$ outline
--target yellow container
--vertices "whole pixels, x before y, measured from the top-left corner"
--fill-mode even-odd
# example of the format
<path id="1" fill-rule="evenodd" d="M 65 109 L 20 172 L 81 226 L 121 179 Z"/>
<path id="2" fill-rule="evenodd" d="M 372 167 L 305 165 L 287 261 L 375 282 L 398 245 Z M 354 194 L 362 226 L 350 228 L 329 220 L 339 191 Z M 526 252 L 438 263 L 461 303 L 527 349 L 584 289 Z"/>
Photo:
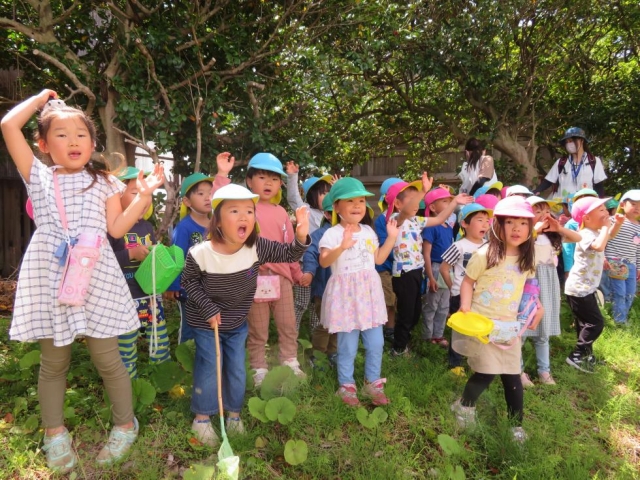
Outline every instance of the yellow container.
<path id="1" fill-rule="evenodd" d="M 452 349 L 463 356 L 472 357 L 479 355 L 482 349 L 482 345 L 489 342 L 489 335 L 492 331 L 494 327 L 493 321 L 485 316 L 472 312 L 458 312 L 450 316 L 447 325 L 453 329 L 452 338 Z"/>

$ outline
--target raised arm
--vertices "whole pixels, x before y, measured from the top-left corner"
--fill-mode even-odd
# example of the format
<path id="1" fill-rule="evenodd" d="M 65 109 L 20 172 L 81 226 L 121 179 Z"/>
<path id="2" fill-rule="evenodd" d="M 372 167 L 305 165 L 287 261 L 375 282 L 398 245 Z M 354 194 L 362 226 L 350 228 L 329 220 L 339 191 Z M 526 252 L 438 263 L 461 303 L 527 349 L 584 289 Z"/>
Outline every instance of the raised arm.
<path id="1" fill-rule="evenodd" d="M 5 143 L 9 153 L 13 160 L 19 172 L 26 182 L 30 183 L 30 175 L 33 159 L 33 152 L 22 131 L 24 126 L 36 112 L 42 108 L 51 97 L 57 98 L 57 94 L 54 90 L 45 89 L 37 95 L 29 98 L 16 106 L 5 115 L 0 123 Z"/>

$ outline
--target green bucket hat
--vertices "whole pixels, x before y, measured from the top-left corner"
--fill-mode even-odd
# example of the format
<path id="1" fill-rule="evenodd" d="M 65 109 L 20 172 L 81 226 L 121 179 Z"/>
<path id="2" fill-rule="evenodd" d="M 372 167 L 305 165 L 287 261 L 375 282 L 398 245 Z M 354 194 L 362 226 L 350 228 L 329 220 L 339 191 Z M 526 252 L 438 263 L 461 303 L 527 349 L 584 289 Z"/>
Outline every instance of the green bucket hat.
<path id="1" fill-rule="evenodd" d="M 121 181 L 125 181 L 135 179 L 137 178 L 140 171 L 139 169 L 131 166 L 128 166 L 121 174 L 116 177 Z"/>
<path id="2" fill-rule="evenodd" d="M 346 199 L 361 197 L 373 196 L 374 194 L 366 190 L 362 182 L 352 177 L 343 177 L 334 183 L 331 189 L 331 195 L 333 202 Z"/>
<path id="3" fill-rule="evenodd" d="M 206 181 L 213 183 L 216 179 L 199 172 L 191 175 L 185 178 L 182 183 L 180 191 L 180 196 L 184 197 L 192 187 L 201 182 Z"/>

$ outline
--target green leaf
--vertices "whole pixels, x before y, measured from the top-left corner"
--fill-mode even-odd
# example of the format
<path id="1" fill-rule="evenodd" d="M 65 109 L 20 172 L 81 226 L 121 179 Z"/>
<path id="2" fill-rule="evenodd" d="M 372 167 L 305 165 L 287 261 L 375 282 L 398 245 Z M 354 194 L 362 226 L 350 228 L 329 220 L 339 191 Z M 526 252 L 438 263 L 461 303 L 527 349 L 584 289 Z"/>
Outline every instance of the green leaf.
<path id="1" fill-rule="evenodd" d="M 446 434 L 439 434 L 437 438 L 439 444 L 442 449 L 446 455 L 458 455 L 464 452 L 464 450 L 455 439 L 450 436 Z"/>
<path id="2" fill-rule="evenodd" d="M 39 416 L 34 414 L 28 417 L 23 426 L 25 432 L 28 433 L 35 431 L 38 428 L 39 424 Z"/>
<path id="3" fill-rule="evenodd" d="M 40 365 L 40 356 L 41 352 L 38 350 L 32 350 L 19 359 L 19 364 L 21 369 L 28 369 L 35 365 Z"/>
<path id="4" fill-rule="evenodd" d="M 267 402 L 263 400 L 258 397 L 253 397 L 249 399 L 248 404 L 249 410 L 251 415 L 259 420 L 264 423 L 267 423 L 269 420 L 265 413 L 265 409 Z"/>
<path id="5" fill-rule="evenodd" d="M 305 339 L 298 338 L 298 343 L 302 346 L 303 350 L 313 349 L 312 343 Z"/>
<path id="6" fill-rule="evenodd" d="M 194 343 L 192 339 L 188 341 L 178 345 L 175 350 L 175 354 L 176 358 L 182 367 L 189 373 L 193 373 L 193 369 L 195 358 Z"/>
<path id="7" fill-rule="evenodd" d="M 267 373 L 261 385 L 261 396 L 264 400 L 268 400 L 272 398 L 282 396 L 293 390 L 297 386 L 299 382 L 292 369 L 287 366 L 277 366 Z"/>
<path id="8" fill-rule="evenodd" d="M 64 418 L 66 419 L 70 419 L 76 417 L 75 408 L 71 406 L 68 406 L 64 408 Z"/>
<path id="9" fill-rule="evenodd" d="M 291 439 L 285 445 L 284 455 L 286 462 L 293 466 L 298 465 L 306 461 L 308 454 L 308 448 L 306 442 L 299 440 L 298 441 Z"/>
<path id="10" fill-rule="evenodd" d="M 265 437 L 259 436 L 258 436 L 255 441 L 255 446 L 257 449 L 261 449 L 266 447 L 268 445 L 268 441 Z"/>
<path id="11" fill-rule="evenodd" d="M 189 467 L 190 468 L 184 472 L 183 480 L 213 480 L 215 473 L 215 467 L 197 464 Z"/>
<path id="12" fill-rule="evenodd" d="M 271 398 L 266 404 L 265 409 L 265 414 L 269 420 L 276 421 L 276 420 L 283 425 L 290 423 L 294 417 L 296 412 L 296 406 L 292 401 L 285 397 Z"/>
<path id="13" fill-rule="evenodd" d="M 378 424 L 378 419 L 370 415 L 366 408 L 360 406 L 356 411 L 356 417 L 360 423 L 360 424 L 369 429 L 375 428 Z"/>
<path id="14" fill-rule="evenodd" d="M 19 413 L 23 411 L 27 411 L 28 407 L 28 403 L 26 398 L 24 397 L 16 397 L 14 401 L 14 407 L 13 411 L 14 417 L 17 417 Z"/>
<path id="15" fill-rule="evenodd" d="M 382 408 L 380 407 L 376 407 L 370 415 L 371 418 L 375 420 L 378 424 L 385 422 L 387 420 L 388 416 L 387 412 Z"/>
<path id="16" fill-rule="evenodd" d="M 134 397 L 136 397 L 139 403 L 143 405 L 149 405 L 155 400 L 156 396 L 156 389 L 147 381 L 143 379 L 136 379 L 132 381 L 132 386 Z"/>
<path id="17" fill-rule="evenodd" d="M 450 475 L 450 479 L 453 480 L 466 480 L 466 476 L 463 467 L 459 465 L 456 465 L 453 470 L 453 471 Z"/>
<path id="18" fill-rule="evenodd" d="M 152 374 L 151 379 L 158 389 L 158 392 L 163 393 L 168 391 L 176 385 L 180 384 L 186 375 L 185 371 L 175 362 L 171 361 L 161 363 L 157 366 L 155 372 Z"/>

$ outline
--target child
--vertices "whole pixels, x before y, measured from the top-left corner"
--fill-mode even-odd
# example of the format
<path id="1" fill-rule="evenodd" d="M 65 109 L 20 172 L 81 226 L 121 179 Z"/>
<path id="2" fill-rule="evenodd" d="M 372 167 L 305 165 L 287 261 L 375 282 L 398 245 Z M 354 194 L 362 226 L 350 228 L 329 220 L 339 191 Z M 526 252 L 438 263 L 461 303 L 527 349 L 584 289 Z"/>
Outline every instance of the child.
<path id="1" fill-rule="evenodd" d="M 550 202 L 538 196 L 531 196 L 526 199 L 534 214 L 534 230 L 537 234 L 534 247 L 535 252 L 536 277 L 540 290 L 540 300 L 544 308 L 544 315 L 536 330 L 525 330 L 523 338 L 530 337 L 535 348 L 539 380 L 541 384 L 556 385 L 550 371 L 549 344 L 549 337 L 561 335 L 560 318 L 561 290 L 556 266 L 563 242 L 579 242 L 581 238 L 578 233 L 560 226 L 559 222 L 550 214 Z M 535 385 L 524 371 L 524 362 L 522 362 L 522 371 L 521 378 L 524 389 Z"/>
<path id="2" fill-rule="evenodd" d="M 214 189 L 229 183 L 228 175 L 232 168 L 235 160 L 227 151 L 218 155 L 216 159 L 218 172 L 215 178 L 198 172 L 187 177 L 183 180 L 180 191 L 182 202 L 180 213 L 181 219 L 174 229 L 172 238 L 173 244 L 181 249 L 185 258 L 190 248 L 202 242 L 209 223 L 209 218 L 211 211 L 211 196 Z M 181 318 L 178 343 L 183 343 L 194 338 L 192 330 L 189 325 L 185 308 L 186 304 L 186 292 L 181 286 L 181 278 L 180 276 L 169 286 L 168 291 L 173 293 L 173 297 L 177 300 Z"/>
<path id="3" fill-rule="evenodd" d="M 453 229 L 446 221 L 441 224 L 427 227 L 422 232 L 423 243 L 422 245 L 426 276 L 428 280 L 428 288 L 422 300 L 422 310 L 423 318 L 422 339 L 446 349 L 449 345 L 443 334 L 448 313 L 450 292 L 448 287 L 439 287 L 437 281 L 442 260 L 442 254 L 453 244 Z M 430 216 L 436 216 L 449 207 L 453 200 L 453 196 L 447 189 L 439 187 L 429 191 L 425 197 L 425 205 L 429 212 Z"/>
<path id="4" fill-rule="evenodd" d="M 392 278 L 393 252 L 391 252 L 388 258 L 382 264 L 374 266 L 381 280 L 387 312 L 387 321 L 383 328 L 383 335 L 386 340 L 393 342 L 394 328 L 395 328 L 396 296 L 393 291 Z M 385 180 L 380 187 L 380 192 L 381 196 L 378 203 L 381 213 L 374 221 L 374 229 L 378 237 L 379 242 L 383 244 L 386 240 L 387 235 L 386 226 L 386 213 L 388 206 L 385 200 L 386 193 L 391 186 L 403 180 L 393 177 Z"/>
<path id="5" fill-rule="evenodd" d="M 474 253 L 466 268 L 466 275 L 460 287 L 460 311 L 478 313 L 494 320 L 494 331 L 499 330 L 507 341 L 506 330 L 511 332 L 511 348 L 503 349 L 491 343 L 480 345 L 481 354 L 468 359 L 469 365 L 474 372 L 467 382 L 462 397 L 451 406 L 460 428 L 475 424 L 476 409 L 475 405 L 478 398 L 489 386 L 496 375 L 500 375 L 503 383 L 509 418 L 515 425 L 512 429 L 514 440 L 521 442 L 527 438 L 521 425 L 523 417 L 523 390 L 520 374 L 520 340 L 513 326 L 517 321 L 517 312 L 526 279 L 534 277 L 534 242 L 532 234 L 533 214 L 530 206 L 522 197 L 514 196 L 503 199 L 496 205 L 493 222 L 489 232 L 489 242 Z"/>
<path id="6" fill-rule="evenodd" d="M 460 286 L 464 278 L 466 267 L 472 255 L 484 242 L 485 235 L 489 231 L 492 214 L 492 210 L 476 203 L 471 203 L 461 209 L 458 220 L 461 227 L 462 237 L 448 248 L 442 255 L 442 262 L 440 266 L 440 274 L 451 294 L 449 305 L 449 313 L 452 314 L 458 311 L 460 306 Z M 464 376 L 464 368 L 462 364 L 462 356 L 455 352 L 449 344 L 448 351 L 449 367 L 456 376 Z"/>
<path id="7" fill-rule="evenodd" d="M 612 295 L 612 308 L 613 318 L 616 326 L 627 326 L 628 314 L 636 294 L 637 279 L 640 272 L 640 224 L 637 220 L 640 216 L 640 190 L 630 190 L 623 195 L 620 200 L 620 207 L 624 213 L 624 219 L 617 235 L 608 242 L 605 249 L 605 270 L 609 278 L 609 283 Z"/>
<path id="8" fill-rule="evenodd" d="M 319 244 L 325 232 L 330 228 L 333 209 L 333 202 L 330 193 L 323 197 L 322 206 L 324 219 L 319 228 L 314 231 L 311 235 L 311 244 L 303 256 L 303 272 L 310 273 L 313 277 L 311 284 L 311 295 L 314 302 L 314 307 L 312 311 L 318 319 L 321 317 L 321 306 L 326 286 L 331 274 L 330 268 L 324 268 L 319 265 Z M 337 353 L 337 333 L 330 334 L 326 328 L 318 321 L 318 324 L 311 323 L 311 339 L 314 351 L 318 351 L 326 354 L 331 365 L 335 364 Z M 315 361 L 315 357 L 311 356 L 310 361 L 313 367 Z"/>
<path id="9" fill-rule="evenodd" d="M 390 403 L 384 392 L 385 379 L 380 377 L 384 341 L 381 327 L 386 321 L 386 311 L 381 283 L 373 265 L 382 263 L 388 256 L 396 239 L 398 231 L 395 221 L 391 220 L 387 228 L 388 238 L 379 249 L 378 239 L 371 227 L 371 218 L 365 198 L 371 195 L 357 179 L 347 177 L 339 180 L 332 186 L 331 195 L 334 202 L 333 221 L 335 225 L 326 232 L 320 242 L 320 266 L 325 267 L 331 266 L 332 274 L 328 282 L 322 302 L 321 323 L 331 333 L 338 333 L 338 346 L 337 369 L 339 388 L 336 394 L 348 405 L 354 406 L 359 405 L 353 371 L 360 336 L 365 347 L 365 378 L 364 395 L 370 398 L 374 405 L 384 405 Z"/>
<path id="10" fill-rule="evenodd" d="M 118 337 L 119 349 L 123 362 L 132 379 L 137 378 L 137 342 L 139 330 L 143 329 L 148 340 L 152 334 L 153 311 L 151 302 L 156 301 L 156 318 L 157 348 L 150 360 L 154 364 L 161 363 L 170 359 L 169 342 L 161 295 L 157 295 L 155 299 L 143 291 L 134 276 L 141 263 L 149 255 L 149 249 L 156 241 L 152 224 L 141 217 L 129 230 L 126 234 L 116 239 L 108 234 L 108 239 L 124 275 L 136 307 L 140 323 L 139 328 Z M 127 184 L 120 201 L 123 211 L 127 209 L 137 195 L 137 184 L 136 180 L 140 171 L 133 167 L 128 167 L 125 173 L 117 178 Z"/>
<path id="11" fill-rule="evenodd" d="M 392 356 L 409 355 L 408 346 L 412 329 L 418 322 L 421 310 L 421 288 L 423 276 L 424 262 L 422 251 L 422 238 L 421 233 L 424 228 L 445 222 L 455 208 L 457 204 L 470 203 L 474 197 L 464 194 L 460 194 L 437 216 L 428 218 L 415 216 L 421 199 L 420 181 L 411 184 L 404 182 L 397 183 L 391 186 L 386 196 L 386 201 L 389 206 L 386 215 L 388 221 L 396 210 L 398 213 L 396 220 L 400 231 L 393 250 L 394 259 L 392 268 L 393 272 L 392 285 L 397 298 L 397 313 L 393 345 L 391 352 Z M 422 188 L 425 192 L 429 190 L 433 180 L 428 178 L 425 171 L 422 178 Z"/>
<path id="12" fill-rule="evenodd" d="M 568 276 L 574 261 L 574 254 L 576 246 L 576 242 L 563 242 L 562 247 L 562 255 L 563 259 L 565 282 Z M 598 198 L 598 194 L 594 190 L 585 188 L 580 190 L 568 198 L 569 210 L 570 212 L 574 203 L 579 199 L 586 196 L 591 197 Z M 579 230 L 579 224 L 571 218 L 565 222 L 564 227 L 570 230 L 577 231 Z"/>
<path id="13" fill-rule="evenodd" d="M 268 340 L 270 316 L 272 310 L 278 332 L 279 358 L 280 364 L 289 366 L 299 378 L 305 377 L 297 359 L 297 332 L 292 285 L 301 281 L 302 273 L 299 264 L 295 263 L 266 263 L 260 266 L 260 276 L 275 276 L 280 286 L 280 298 L 267 302 L 253 302 L 248 316 L 249 322 L 249 329 L 247 345 L 251 370 L 255 370 L 253 377 L 255 387 L 259 387 L 268 372 L 265 346 Z M 260 221 L 260 237 L 288 244 L 294 234 L 292 225 L 286 210 L 279 205 L 281 194 L 281 176 L 286 175 L 278 158 L 268 153 L 258 153 L 249 161 L 246 179 L 247 186 L 255 194 L 259 195 L 259 200 L 256 206 L 256 213 Z"/>
<path id="14" fill-rule="evenodd" d="M 182 281 L 187 294 L 187 319 L 193 329 L 196 349 L 193 376 L 193 393 L 191 401 L 191 410 L 195 415 L 192 428 L 200 442 L 213 447 L 218 443 L 218 438 L 211 425 L 210 416 L 218 414 L 214 323 L 219 326 L 220 347 L 222 358 L 222 390 L 223 406 L 227 413 L 226 430 L 231 433 L 244 434 L 244 427 L 239 415 L 243 405 L 246 385 L 245 346 L 248 328 L 247 319 L 256 290 L 259 267 L 268 262 L 295 262 L 301 257 L 308 242 L 308 215 L 304 209 L 296 210 L 297 228 L 294 241 L 290 244 L 284 244 L 258 236 L 258 224 L 256 220 L 256 207 L 259 197 L 242 186 L 231 184 L 217 190 L 211 199 L 213 212 L 210 224 L 210 240 L 201 243 L 191 249 L 187 255 Z"/>
<path id="15" fill-rule="evenodd" d="M 71 444 L 71 437 L 64 425 L 63 407 L 73 339 L 84 335 L 93 362 L 102 378 L 112 405 L 114 426 L 107 443 L 95 458 L 100 465 L 119 461 L 130 448 L 138 434 L 138 423 L 133 414 L 131 381 L 118 352 L 118 336 L 139 327 L 139 321 L 131 295 L 110 246 L 102 243 L 83 306 L 64 305 L 57 301 L 69 246 L 81 234 L 96 234 L 104 240 L 108 233 L 115 237 L 121 237 L 133 226 L 149 205 L 152 192 L 164 182 L 162 167 L 158 164 L 146 181 L 140 173 L 137 180 L 138 193 L 126 210 L 122 211 L 120 200 L 120 184 L 116 178 L 90 164 L 91 155 L 95 148 L 96 134 L 94 124 L 80 109 L 68 107 L 59 101 L 48 103 L 50 97 L 57 98 L 56 92 L 46 89 L 16 106 L 2 119 L 1 126 L 7 149 L 26 185 L 33 203 L 37 228 L 26 251 L 21 267 L 10 333 L 11 340 L 40 343 L 41 353 L 38 387 L 38 395 L 45 434 L 44 447 L 49 468 L 59 472 L 66 472 L 75 466 L 77 458 Z M 49 166 L 36 159 L 21 130 L 34 113 L 42 109 L 38 119 L 37 143 Z"/>
<path id="16" fill-rule="evenodd" d="M 298 190 L 298 177 L 299 167 L 292 160 L 286 163 L 287 181 L 287 200 L 290 207 L 294 210 L 303 206 L 308 207 L 310 216 L 310 234 L 320 227 L 323 217 L 322 205 L 323 199 L 329 191 L 333 182 L 331 175 L 325 175 L 321 177 L 311 177 L 303 183 L 304 202 Z M 296 328 L 299 330 L 302 317 L 308 306 L 311 298 L 311 292 L 310 285 L 314 275 L 304 270 L 299 285 L 293 285 L 295 314 L 296 318 Z M 316 315 L 315 309 L 312 309 L 310 315 L 311 332 L 320 323 Z"/>
<path id="17" fill-rule="evenodd" d="M 572 217 L 580 226 L 581 241 L 576 244 L 574 261 L 565 284 L 565 293 L 570 307 L 574 316 L 578 339 L 572 354 L 565 359 L 568 365 L 587 373 L 593 373 L 597 361 L 593 353 L 593 344 L 600 335 L 604 327 L 604 320 L 599 308 L 595 293 L 601 278 L 604 261 L 604 252 L 609 238 L 615 236 L 625 218 L 623 215 L 616 215 L 614 224 L 610 225 L 610 218 L 604 205 L 609 198 L 601 199 L 594 197 L 583 197 L 574 202 L 571 212 Z"/>

